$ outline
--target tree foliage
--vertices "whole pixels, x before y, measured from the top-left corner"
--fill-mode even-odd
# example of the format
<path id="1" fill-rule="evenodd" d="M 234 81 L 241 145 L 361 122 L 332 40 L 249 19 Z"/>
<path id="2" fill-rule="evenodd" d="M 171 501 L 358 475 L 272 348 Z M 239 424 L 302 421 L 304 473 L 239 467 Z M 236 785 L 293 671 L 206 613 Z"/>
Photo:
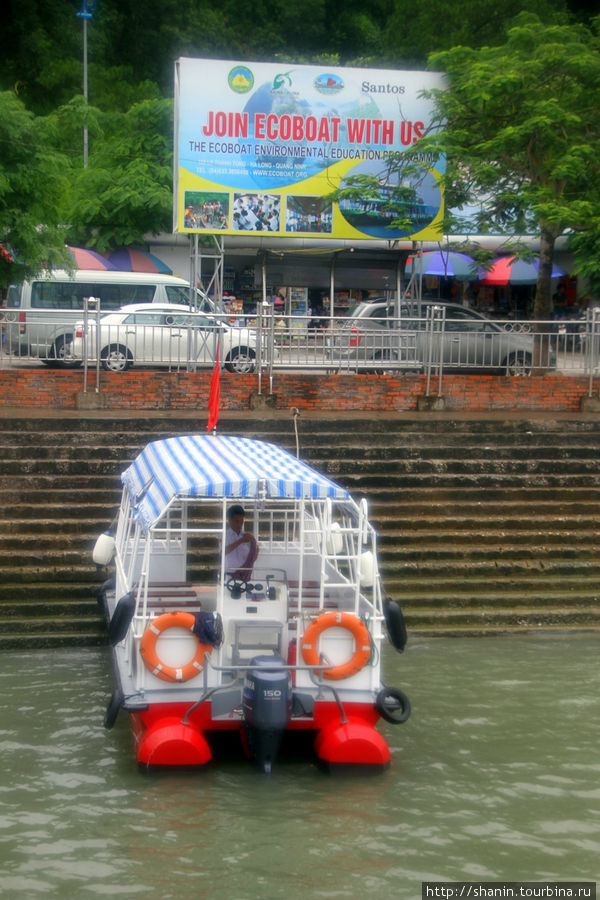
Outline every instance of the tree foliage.
<path id="1" fill-rule="evenodd" d="M 89 106 L 82 97 L 83 20 L 77 16 L 83 0 L 7 0 L 3 17 L 3 54 L 0 66 L 0 193 L 0 240 L 32 268 L 60 259 L 65 239 L 103 248 L 140 241 L 143 234 L 171 228 L 173 63 L 180 56 L 341 64 L 395 68 L 425 67 L 430 50 L 448 51 L 434 65 L 446 67 L 457 83 L 461 56 L 470 65 L 490 54 L 491 71 L 482 71 L 480 82 L 489 76 L 491 97 L 483 111 L 487 113 L 502 91 L 512 92 L 510 80 L 494 69 L 494 54 L 503 43 L 504 28 L 518 9 L 536 9 L 547 26 L 565 27 L 569 16 L 585 23 L 593 10 L 588 0 L 534 0 L 453 0 L 436 0 L 416 6 L 405 0 L 346 0 L 342 11 L 337 0 L 257 0 L 249 5 L 230 0 L 148 0 L 98 0 L 93 18 L 86 21 Z M 563 109 L 569 106 L 568 88 L 552 75 L 557 59 L 544 71 L 543 48 L 529 37 L 540 65 L 531 68 L 510 99 L 512 107 L 531 90 L 542 124 L 535 125 L 541 139 L 557 124 L 556 89 Z M 506 181 L 503 197 L 505 221 L 522 222 L 532 215 L 556 228 L 565 220 L 552 197 L 550 210 L 540 190 L 534 199 L 524 195 L 520 209 L 514 204 L 515 184 Z M 584 138 L 574 143 L 570 157 L 562 156 L 564 184 L 571 184 L 588 162 L 585 183 L 591 186 L 594 163 Z M 514 44 L 518 66 L 509 61 L 508 69 L 517 84 L 517 69 L 529 51 Z M 575 67 L 587 40 L 568 37 Z M 89 164 L 83 168 L 82 131 L 85 123 L 89 133 Z M 560 121 L 567 141 L 577 128 L 568 116 Z M 528 126 L 515 119 L 514 141 L 524 138 Z M 573 197 L 564 196 L 568 217 L 576 209 Z M 460 196 L 459 182 L 449 182 L 449 190 Z M 493 165 L 486 183 L 494 185 Z M 581 205 L 578 220 L 588 214 Z M 470 48 L 451 51 L 458 43 Z M 496 64 L 505 63 L 501 52 Z"/>
<path id="2" fill-rule="evenodd" d="M 64 197 L 69 185 L 69 161 L 59 152 L 52 149 L 53 126 L 50 121 L 34 117 L 12 92 L 2 92 L 0 98 L 0 241 L 11 253 L 15 262 L 11 266 L 3 255 L 0 259 L 0 278 L 5 284 L 10 271 L 12 277 L 18 277 L 40 269 L 48 264 L 65 262 L 64 246 L 66 230 L 63 224 Z"/>
<path id="3" fill-rule="evenodd" d="M 430 56 L 430 65 L 446 72 L 449 89 L 435 92 L 439 130 L 425 138 L 422 145 L 415 145 L 415 151 L 446 152 L 448 162 L 445 180 L 447 205 L 451 208 L 470 202 L 480 203 L 476 231 L 489 230 L 504 234 L 518 234 L 536 228 L 541 236 L 540 271 L 536 294 L 535 316 L 541 319 L 550 315 L 550 278 L 555 239 L 568 229 L 583 231 L 593 228 L 600 218 L 600 110 L 596 101 L 600 93 L 600 49 L 597 34 L 582 25 L 543 25 L 536 17 L 523 13 L 508 33 L 506 44 L 494 47 L 471 48 L 459 47 Z"/>
<path id="4" fill-rule="evenodd" d="M 431 51 L 443 51 L 458 46 L 474 48 L 502 44 L 507 26 L 521 11 L 535 12 L 546 24 L 567 24 L 568 13 L 565 4 L 559 0 L 467 0 L 463 3 L 449 3 L 444 0 L 430 0 L 426 3 L 415 4 L 409 0 L 396 0 L 385 36 L 386 59 L 404 59 L 408 67 L 423 67 Z"/>
<path id="5" fill-rule="evenodd" d="M 126 113 L 97 113 L 98 132 L 93 135 L 95 150 L 90 156 L 87 168 L 79 169 L 73 179 L 68 211 L 71 235 L 74 243 L 96 247 L 101 251 L 143 242 L 144 234 L 156 234 L 169 230 L 172 222 L 172 102 L 168 100 L 147 100 L 133 105 Z"/>

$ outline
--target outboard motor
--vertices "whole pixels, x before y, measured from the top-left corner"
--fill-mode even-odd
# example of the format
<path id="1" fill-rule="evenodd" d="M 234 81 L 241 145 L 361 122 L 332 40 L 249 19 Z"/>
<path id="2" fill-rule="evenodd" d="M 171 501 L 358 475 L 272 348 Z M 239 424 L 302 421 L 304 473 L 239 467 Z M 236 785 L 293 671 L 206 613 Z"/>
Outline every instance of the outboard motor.
<path id="1" fill-rule="evenodd" d="M 291 679 L 288 670 L 273 668 L 278 664 L 285 666 L 284 660 L 278 655 L 261 655 L 253 658 L 245 678 L 243 697 L 244 719 L 249 748 L 262 771 L 267 774 L 271 772 L 273 761 L 277 754 L 282 735 L 290 719 L 292 694 Z"/>

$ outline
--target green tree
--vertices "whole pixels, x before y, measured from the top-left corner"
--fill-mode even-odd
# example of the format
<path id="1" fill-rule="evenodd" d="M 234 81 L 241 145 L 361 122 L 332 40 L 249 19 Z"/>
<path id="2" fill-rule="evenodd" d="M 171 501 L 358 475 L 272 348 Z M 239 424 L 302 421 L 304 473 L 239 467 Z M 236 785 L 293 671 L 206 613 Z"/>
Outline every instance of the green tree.
<path id="1" fill-rule="evenodd" d="M 54 123 L 48 119 L 36 118 L 12 92 L 2 92 L 0 96 L 0 241 L 13 257 L 15 262 L 11 265 L 4 257 L 0 258 L 0 284 L 5 286 L 9 279 L 18 279 L 37 272 L 49 265 L 66 263 L 65 233 L 63 213 L 69 186 L 70 159 L 52 148 Z"/>
<path id="2" fill-rule="evenodd" d="M 173 105 L 171 100 L 154 99 L 137 103 L 124 113 L 95 113 L 90 139 L 92 148 L 87 168 L 80 168 L 73 177 L 67 216 L 70 242 L 96 247 L 101 251 L 119 246 L 142 242 L 144 234 L 157 234 L 172 229 L 172 151 Z"/>
<path id="3" fill-rule="evenodd" d="M 481 203 L 478 228 L 506 234 L 537 230 L 540 237 L 540 264 L 534 311 L 535 318 L 548 318 L 551 313 L 551 271 L 556 238 L 568 230 L 585 231 L 597 227 L 600 205 L 600 62 L 598 35 L 583 25 L 546 26 L 530 14 L 522 14 L 508 33 L 506 44 L 474 50 L 461 46 L 430 56 L 430 65 L 447 73 L 448 90 L 434 92 L 441 130 L 426 137 L 414 150 L 447 153 L 446 198 L 449 209 L 473 200 Z"/>
<path id="4" fill-rule="evenodd" d="M 589 294 L 596 299 L 600 299 L 600 215 L 598 213 L 588 229 L 573 233 L 570 237 L 569 246 L 575 257 L 578 274 L 585 278 L 589 289 Z"/>
<path id="5" fill-rule="evenodd" d="M 449 3 L 445 0 L 430 0 L 426 3 L 415 4 L 410 0 L 395 0 L 385 33 L 385 53 L 388 60 L 401 60 L 405 68 L 424 68 L 430 53 L 462 46 L 474 48 L 499 44 L 503 42 L 507 27 L 521 11 L 533 11 L 547 24 L 568 21 L 565 0 L 466 0 L 462 3 Z"/>

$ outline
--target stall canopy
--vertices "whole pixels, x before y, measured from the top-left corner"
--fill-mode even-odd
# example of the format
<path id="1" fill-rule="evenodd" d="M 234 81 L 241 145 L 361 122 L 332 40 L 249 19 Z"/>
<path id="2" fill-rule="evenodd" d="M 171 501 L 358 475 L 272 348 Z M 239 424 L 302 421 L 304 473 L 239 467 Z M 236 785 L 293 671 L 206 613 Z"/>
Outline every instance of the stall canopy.
<path id="1" fill-rule="evenodd" d="M 498 257 L 493 261 L 490 270 L 480 269 L 480 279 L 483 284 L 500 286 L 505 285 L 522 285 L 533 284 L 537 282 L 539 267 L 539 259 L 527 262 L 514 256 Z M 563 272 L 555 266 L 552 271 L 552 278 L 563 276 Z"/>
<path id="2" fill-rule="evenodd" d="M 475 280 L 479 277 L 475 260 L 469 256 L 459 252 L 438 250 L 422 252 L 420 265 L 418 256 L 409 256 L 404 274 L 410 276 L 421 271 L 424 276 L 454 277 L 460 280 Z"/>
<path id="3" fill-rule="evenodd" d="M 170 267 L 155 255 L 147 251 L 130 248 L 120 248 L 110 253 L 109 258 L 110 262 L 118 269 L 124 271 L 141 272 L 172 275 L 172 271 Z"/>
<path id="4" fill-rule="evenodd" d="M 99 271 L 116 270 L 117 267 L 105 257 L 95 251 L 76 247 L 68 246 L 68 250 L 76 267 L 81 270 Z"/>
<path id="5" fill-rule="evenodd" d="M 240 437 L 213 435 L 193 435 L 166 439 L 149 443 L 122 475 L 122 480 L 142 528 L 145 532 L 160 519 L 172 500 L 178 498 L 211 497 L 216 499 L 227 498 L 293 498 L 346 500 L 349 495 L 346 490 L 323 476 L 286 451 L 273 444 Z"/>

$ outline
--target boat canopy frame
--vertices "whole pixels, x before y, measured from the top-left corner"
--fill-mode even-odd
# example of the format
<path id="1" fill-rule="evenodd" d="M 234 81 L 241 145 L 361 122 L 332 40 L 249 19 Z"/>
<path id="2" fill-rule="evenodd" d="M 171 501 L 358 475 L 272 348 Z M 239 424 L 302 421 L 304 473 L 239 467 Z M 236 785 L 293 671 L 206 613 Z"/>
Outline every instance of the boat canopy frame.
<path id="1" fill-rule="evenodd" d="M 244 497 L 172 497 L 157 521 L 148 529 L 142 528 L 128 491 L 124 489 L 116 538 L 117 551 L 115 556 L 117 596 L 121 596 L 133 589 L 136 593 L 136 614 L 146 617 L 148 589 L 153 579 L 151 561 L 152 557 L 177 558 L 182 568 L 177 577 L 160 579 L 185 583 L 184 569 L 187 565 L 188 537 L 198 535 L 214 540 L 220 547 L 214 552 L 217 571 L 217 611 L 222 612 L 224 587 L 226 582 L 225 551 L 225 533 L 229 506 L 237 502 L 244 502 L 263 556 L 267 556 L 272 569 L 274 556 L 297 560 L 292 580 L 297 591 L 299 612 L 303 610 L 308 575 L 309 600 L 318 600 L 318 609 L 325 608 L 326 594 L 337 588 L 354 593 L 352 606 L 358 609 L 360 603 L 367 606 L 375 616 L 381 615 L 382 608 L 380 578 L 377 568 L 377 534 L 369 522 L 366 499 L 357 502 L 348 496 L 344 500 L 272 498 L 268 500 Z M 219 523 L 200 525 L 189 523 L 189 509 L 206 506 L 219 510 Z M 255 568 L 262 568 L 260 555 Z M 282 565 L 288 574 L 288 566 Z"/>

